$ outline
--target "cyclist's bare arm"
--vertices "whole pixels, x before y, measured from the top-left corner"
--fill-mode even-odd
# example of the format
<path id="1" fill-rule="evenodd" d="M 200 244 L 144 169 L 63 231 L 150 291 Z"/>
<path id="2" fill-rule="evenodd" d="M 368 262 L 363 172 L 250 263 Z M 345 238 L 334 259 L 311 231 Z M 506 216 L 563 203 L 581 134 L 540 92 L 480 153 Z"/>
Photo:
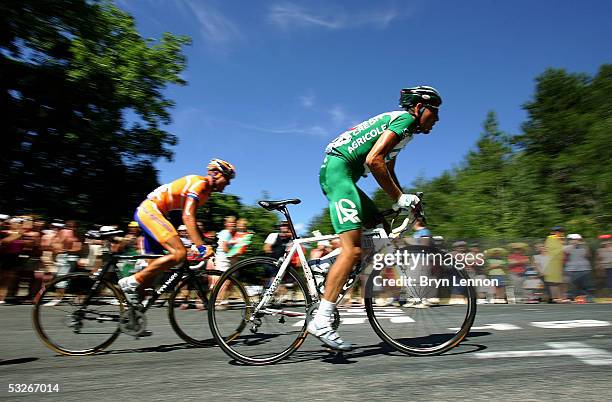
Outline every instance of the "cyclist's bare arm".
<path id="1" fill-rule="evenodd" d="M 385 130 L 375 144 L 369 153 L 366 159 L 366 164 L 383 190 L 387 193 L 394 202 L 397 201 L 402 194 L 401 188 L 397 184 L 389 170 L 385 161 L 385 157 L 392 151 L 393 147 L 399 143 L 399 139 L 393 131 Z"/>
<path id="2" fill-rule="evenodd" d="M 182 217 L 183 222 L 187 228 L 187 232 L 191 240 L 196 247 L 200 246 L 204 243 L 196 222 L 197 201 L 191 198 L 187 198 L 184 207 Z"/>
<path id="3" fill-rule="evenodd" d="M 396 160 L 395 158 L 387 162 L 387 168 L 393 180 L 400 190 L 401 190 L 401 186 L 397 177 L 396 174 L 395 170 L 394 169 Z"/>

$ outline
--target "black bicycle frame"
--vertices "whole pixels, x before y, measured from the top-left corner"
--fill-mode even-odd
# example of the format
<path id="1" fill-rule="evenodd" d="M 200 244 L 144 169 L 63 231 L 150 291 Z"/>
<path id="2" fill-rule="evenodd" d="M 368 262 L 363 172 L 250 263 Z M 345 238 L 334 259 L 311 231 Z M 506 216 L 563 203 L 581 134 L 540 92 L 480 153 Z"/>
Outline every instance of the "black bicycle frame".
<path id="1" fill-rule="evenodd" d="M 116 262 L 130 260 L 153 259 L 163 257 L 163 255 L 156 255 L 152 254 L 146 255 L 128 255 L 110 254 L 110 257 L 97 274 L 96 279 L 90 290 L 83 304 L 87 305 L 100 288 L 102 283 L 101 279 L 108 273 L 117 271 Z M 146 312 L 163 293 L 174 288 L 183 277 L 185 273 L 193 279 L 195 278 L 195 274 L 192 270 L 188 269 L 188 261 L 185 261 L 180 267 L 171 269 L 172 275 L 155 291 L 142 311 Z M 205 296 L 205 292 L 199 281 L 193 280 L 193 282 L 203 296 Z"/>

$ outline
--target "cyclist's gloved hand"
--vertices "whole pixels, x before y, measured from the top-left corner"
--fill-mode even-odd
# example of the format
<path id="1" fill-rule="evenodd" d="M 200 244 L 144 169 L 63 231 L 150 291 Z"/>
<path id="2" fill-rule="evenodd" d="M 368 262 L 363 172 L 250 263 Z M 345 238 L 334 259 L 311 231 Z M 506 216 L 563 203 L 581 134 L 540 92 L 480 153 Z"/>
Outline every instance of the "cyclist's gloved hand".
<path id="1" fill-rule="evenodd" d="M 202 244 L 196 247 L 195 247 L 199 254 L 199 258 L 207 258 L 211 257 L 214 253 L 213 248 Z"/>
<path id="2" fill-rule="evenodd" d="M 402 194 L 397 201 L 393 206 L 393 210 L 397 211 L 400 209 L 408 209 L 418 204 L 420 201 L 419 197 L 413 194 Z"/>

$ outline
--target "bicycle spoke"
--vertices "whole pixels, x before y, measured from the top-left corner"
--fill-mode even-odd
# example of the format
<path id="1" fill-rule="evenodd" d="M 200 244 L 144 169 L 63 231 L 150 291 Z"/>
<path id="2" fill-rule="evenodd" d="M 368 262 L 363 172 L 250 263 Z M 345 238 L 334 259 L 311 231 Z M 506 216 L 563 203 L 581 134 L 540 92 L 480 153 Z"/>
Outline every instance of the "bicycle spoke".
<path id="1" fill-rule="evenodd" d="M 121 297 L 117 290 L 108 282 L 102 281 L 98 290 L 90 296 L 88 305 L 82 305 L 95 280 L 86 274 L 71 274 L 57 279 L 49 284 L 38 299 L 34 309 L 34 320 L 35 328 L 39 336 L 48 347 L 60 353 L 67 354 L 87 354 L 94 353 L 109 345 L 119 334 L 118 330 L 119 320 L 123 307 L 122 303 L 110 304 L 109 300 L 117 300 Z M 108 296 L 113 294 L 114 298 Z"/>
<path id="2" fill-rule="evenodd" d="M 292 269 L 285 272 L 278 285 L 265 305 L 259 306 L 269 285 L 278 272 L 278 267 L 274 261 L 266 258 L 254 258 L 240 263 L 225 274 L 215 288 L 211 297 L 211 305 L 215 306 L 209 313 L 215 338 L 220 344 L 224 351 L 237 360 L 252 364 L 268 364 L 281 359 L 294 351 L 305 338 L 305 325 L 306 309 L 310 299 L 301 278 Z M 237 294 L 228 287 L 229 280 L 245 289 L 241 300 L 237 300 Z M 241 332 L 236 333 L 237 322 L 242 324 Z"/>

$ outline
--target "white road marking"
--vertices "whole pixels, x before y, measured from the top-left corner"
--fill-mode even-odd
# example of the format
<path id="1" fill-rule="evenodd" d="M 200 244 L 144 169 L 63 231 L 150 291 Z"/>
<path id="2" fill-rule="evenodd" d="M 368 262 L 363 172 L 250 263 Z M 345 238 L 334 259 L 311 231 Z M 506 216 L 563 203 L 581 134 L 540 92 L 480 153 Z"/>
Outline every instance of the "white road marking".
<path id="1" fill-rule="evenodd" d="M 555 329 L 582 328 L 585 327 L 596 327 L 607 326 L 611 325 L 609 321 L 591 320 L 570 320 L 566 321 L 553 321 L 535 322 L 531 322 L 531 325 L 538 328 Z"/>
<path id="2" fill-rule="evenodd" d="M 416 322 L 411 317 L 407 316 L 401 316 L 397 317 L 391 317 L 390 320 L 393 323 L 407 323 Z"/>
<path id="3" fill-rule="evenodd" d="M 363 324 L 367 322 L 367 318 L 363 318 L 355 317 L 357 318 L 351 317 L 347 318 L 342 318 L 341 321 L 342 324 Z"/>
<path id="4" fill-rule="evenodd" d="M 581 342 L 550 342 L 546 344 L 554 349 L 518 351 L 485 352 L 477 353 L 471 356 L 480 359 L 511 358 L 520 357 L 539 357 L 562 356 L 571 356 L 576 358 L 589 365 L 612 365 L 612 353 L 602 349 L 593 348 Z"/>
<path id="5" fill-rule="evenodd" d="M 340 307 L 339 309 L 341 317 L 341 323 L 344 325 L 351 325 L 364 324 L 368 322 L 367 313 L 364 307 L 358 307 L 346 308 Z M 404 314 L 402 310 L 398 308 L 388 307 L 375 307 L 377 318 L 389 318 L 390 322 L 399 324 L 402 323 L 407 323 L 416 322 L 412 318 Z M 306 321 L 300 320 L 291 325 L 297 327 L 302 327 Z"/>

